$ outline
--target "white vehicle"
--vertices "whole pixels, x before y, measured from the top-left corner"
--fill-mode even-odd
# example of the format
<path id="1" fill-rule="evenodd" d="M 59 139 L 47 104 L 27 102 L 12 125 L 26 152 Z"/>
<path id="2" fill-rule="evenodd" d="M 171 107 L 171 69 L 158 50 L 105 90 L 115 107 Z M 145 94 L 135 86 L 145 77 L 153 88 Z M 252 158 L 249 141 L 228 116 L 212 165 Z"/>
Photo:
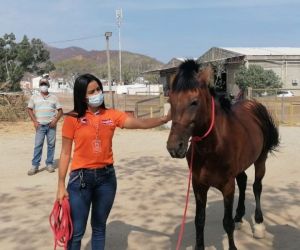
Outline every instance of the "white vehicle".
<path id="1" fill-rule="evenodd" d="M 116 89 L 116 93 L 119 94 L 128 94 L 128 89 L 126 85 L 119 85 L 121 86 L 117 86 Z"/>
<path id="2" fill-rule="evenodd" d="M 281 90 L 277 92 L 277 97 L 290 97 L 294 96 L 294 93 L 292 91 L 288 90 Z"/>

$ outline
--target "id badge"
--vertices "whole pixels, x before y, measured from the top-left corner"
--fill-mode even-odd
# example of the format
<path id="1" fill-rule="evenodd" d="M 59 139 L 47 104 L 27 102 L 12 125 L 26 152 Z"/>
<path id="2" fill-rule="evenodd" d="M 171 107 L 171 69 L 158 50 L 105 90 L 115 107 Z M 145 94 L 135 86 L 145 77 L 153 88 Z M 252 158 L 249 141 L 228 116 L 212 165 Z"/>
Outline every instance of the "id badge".
<path id="1" fill-rule="evenodd" d="M 96 139 L 92 141 L 92 146 L 94 154 L 95 153 L 100 153 L 101 151 L 101 141 L 98 139 Z"/>

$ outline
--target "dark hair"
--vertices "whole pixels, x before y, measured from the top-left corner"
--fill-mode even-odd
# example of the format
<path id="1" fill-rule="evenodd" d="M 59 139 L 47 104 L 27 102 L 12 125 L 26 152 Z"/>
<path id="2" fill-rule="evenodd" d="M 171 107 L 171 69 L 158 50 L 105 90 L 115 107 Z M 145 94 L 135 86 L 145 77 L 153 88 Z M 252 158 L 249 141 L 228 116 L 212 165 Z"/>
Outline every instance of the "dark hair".
<path id="1" fill-rule="evenodd" d="M 47 78 L 43 77 L 39 80 L 39 86 L 42 86 L 40 85 L 45 84 L 49 87 L 50 85 L 49 80 Z"/>
<path id="2" fill-rule="evenodd" d="M 102 92 L 103 92 L 103 87 L 101 82 L 98 78 L 93 75 L 89 74 L 84 74 L 77 77 L 74 84 L 73 94 L 74 104 L 74 109 L 70 112 L 67 114 L 70 115 L 75 116 L 79 118 L 85 116 L 86 111 L 88 107 L 87 104 L 86 99 L 86 95 L 88 84 L 93 81 L 97 82 Z M 105 104 L 104 101 L 100 107 L 105 109 Z"/>

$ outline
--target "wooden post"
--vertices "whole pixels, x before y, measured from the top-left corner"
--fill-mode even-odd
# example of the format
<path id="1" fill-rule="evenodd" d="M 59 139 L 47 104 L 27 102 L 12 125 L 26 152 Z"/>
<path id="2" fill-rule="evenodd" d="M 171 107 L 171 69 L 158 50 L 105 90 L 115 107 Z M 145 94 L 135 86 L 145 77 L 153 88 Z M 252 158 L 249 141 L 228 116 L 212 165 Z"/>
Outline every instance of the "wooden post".
<path id="1" fill-rule="evenodd" d="M 249 87 L 247 89 L 247 98 L 245 99 L 251 100 L 252 98 L 252 89 L 253 88 Z"/>
<path id="2" fill-rule="evenodd" d="M 293 125 L 294 123 L 294 112 L 293 103 L 290 103 L 290 125 Z"/>
<path id="3" fill-rule="evenodd" d="M 135 106 L 135 117 L 138 118 L 138 103 L 136 103 Z"/>
<path id="4" fill-rule="evenodd" d="M 160 87 L 159 90 L 160 95 L 159 102 L 160 100 L 159 106 L 160 112 L 160 116 L 163 116 L 164 114 L 164 95 L 162 87 Z"/>

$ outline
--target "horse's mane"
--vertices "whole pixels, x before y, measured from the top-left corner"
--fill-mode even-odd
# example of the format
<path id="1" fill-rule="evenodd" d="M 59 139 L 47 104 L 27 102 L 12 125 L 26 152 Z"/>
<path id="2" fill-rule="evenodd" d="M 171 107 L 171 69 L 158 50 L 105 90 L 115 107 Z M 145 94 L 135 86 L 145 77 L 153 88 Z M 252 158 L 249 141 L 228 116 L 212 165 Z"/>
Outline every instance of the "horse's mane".
<path id="1" fill-rule="evenodd" d="M 222 109 L 228 112 L 231 110 L 231 101 L 229 97 L 228 97 L 224 94 L 220 94 L 215 91 L 214 87 L 207 85 L 209 84 L 202 79 L 207 77 L 201 77 L 201 74 L 207 74 L 207 72 L 201 73 L 200 70 L 200 65 L 194 60 L 189 59 L 182 63 L 178 68 L 177 74 L 176 75 L 171 86 L 171 91 L 178 92 L 182 91 L 198 89 L 207 86 L 209 90 L 209 94 L 211 95 L 219 102 Z"/>
<path id="2" fill-rule="evenodd" d="M 198 75 L 199 71 L 199 65 L 196 61 L 192 60 L 187 60 L 181 64 L 178 68 L 178 70 L 171 86 L 171 91 L 177 92 L 196 89 L 199 87 Z"/>
<path id="3" fill-rule="evenodd" d="M 221 93 L 216 92 L 214 87 L 210 86 L 209 87 L 209 91 L 211 95 L 212 96 L 213 96 L 215 100 L 219 102 L 222 109 L 227 113 L 231 112 L 232 102 L 230 98 L 227 94 Z"/>

